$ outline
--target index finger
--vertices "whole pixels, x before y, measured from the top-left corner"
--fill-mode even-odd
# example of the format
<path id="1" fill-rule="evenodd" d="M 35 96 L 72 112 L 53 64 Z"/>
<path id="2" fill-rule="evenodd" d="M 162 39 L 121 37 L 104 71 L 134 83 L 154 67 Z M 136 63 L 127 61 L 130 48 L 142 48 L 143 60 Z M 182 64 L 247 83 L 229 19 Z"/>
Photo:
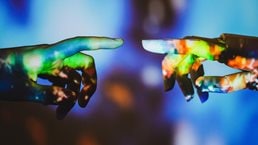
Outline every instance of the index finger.
<path id="1" fill-rule="evenodd" d="M 155 53 L 166 54 L 164 53 L 182 54 L 186 54 L 190 52 L 197 47 L 202 47 L 203 44 L 202 44 L 201 40 L 193 39 L 188 39 L 182 38 L 184 39 L 166 39 L 142 40 L 142 44 L 145 50 Z"/>
<path id="2" fill-rule="evenodd" d="M 118 47 L 122 45 L 123 44 L 123 40 L 118 38 L 98 37 L 95 37 L 79 36 L 81 37 L 76 37 L 64 40 L 56 43 L 49 47 L 45 52 L 47 56 L 52 56 L 59 59 L 63 59 L 84 50 L 89 50 L 108 49 L 113 49 Z"/>
<path id="3" fill-rule="evenodd" d="M 166 54 L 164 53 L 182 54 L 186 54 L 192 52 L 194 52 L 194 49 L 201 47 L 199 50 L 203 50 L 200 52 L 203 53 L 203 51 L 207 51 L 208 47 L 209 47 L 208 44 L 201 40 L 196 39 L 192 39 L 184 38 L 182 39 L 165 39 L 147 40 L 142 40 L 142 44 L 145 50 L 155 53 Z"/>
<path id="4" fill-rule="evenodd" d="M 165 54 L 166 53 L 180 54 L 184 54 L 184 55 L 189 53 L 209 60 L 213 60 L 217 59 L 217 58 L 225 48 L 222 46 L 218 44 L 211 42 L 205 41 L 207 40 L 199 39 L 194 37 L 192 38 L 175 39 L 171 39 L 163 40 L 164 39 L 156 40 L 144 40 L 143 39 L 142 44 L 145 50 L 155 53 Z"/>

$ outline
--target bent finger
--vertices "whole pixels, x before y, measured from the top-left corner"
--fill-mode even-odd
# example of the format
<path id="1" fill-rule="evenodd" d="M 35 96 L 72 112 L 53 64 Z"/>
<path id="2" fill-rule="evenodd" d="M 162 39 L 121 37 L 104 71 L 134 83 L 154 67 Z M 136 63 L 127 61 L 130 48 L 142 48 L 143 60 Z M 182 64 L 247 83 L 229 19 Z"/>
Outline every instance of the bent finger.
<path id="1" fill-rule="evenodd" d="M 27 84 L 26 89 L 28 90 L 26 96 L 28 97 L 27 99 L 34 102 L 37 102 L 48 105 L 57 105 L 69 102 L 74 102 L 76 99 L 76 93 L 72 91 L 61 87 L 55 86 L 49 86 L 36 84 L 35 82 L 30 81 L 31 84 Z"/>
<path id="2" fill-rule="evenodd" d="M 185 97 L 186 101 L 189 101 L 193 98 L 194 92 L 191 80 L 186 76 L 188 75 L 183 75 L 181 76 L 177 76 L 176 79 L 177 77 L 177 81 L 179 85 L 179 86 Z"/>
<path id="3" fill-rule="evenodd" d="M 164 58 L 162 61 L 162 72 L 164 84 L 165 90 L 166 91 L 173 89 L 175 83 L 176 75 L 176 68 L 180 61 L 182 61 L 183 57 L 183 55 L 174 54 L 170 53 L 168 53 Z"/>
<path id="4" fill-rule="evenodd" d="M 180 54 L 185 55 L 190 53 L 200 57 L 210 60 L 214 60 L 218 59 L 218 58 L 221 53 L 221 52 L 225 50 L 225 47 L 221 45 L 211 42 L 206 41 L 202 39 L 192 38 L 184 38 L 182 39 L 177 39 L 161 40 L 163 39 L 157 40 L 144 40 L 143 39 L 142 44 L 145 50 L 155 53 L 165 54 L 166 53 Z"/>
<path id="5" fill-rule="evenodd" d="M 63 67 L 56 76 L 51 75 L 47 74 L 40 74 L 39 77 L 45 79 L 46 79 L 53 83 L 52 84 L 53 86 L 57 86 L 61 87 L 66 88 L 75 92 L 78 93 L 80 89 L 81 81 L 81 77 L 79 73 L 72 69 L 68 67 Z"/>
<path id="6" fill-rule="evenodd" d="M 224 93 L 232 92 L 235 91 L 248 88 L 249 87 L 248 84 L 253 83 L 255 83 L 257 78 L 255 77 L 253 73 L 249 72 L 238 72 L 240 73 L 236 73 L 224 76 L 209 76 L 199 77 L 195 82 L 196 85 L 204 92 Z M 257 85 L 256 85 L 255 86 L 257 89 L 258 87 Z"/>
<path id="7" fill-rule="evenodd" d="M 78 53 L 74 55 L 65 59 L 64 62 L 64 66 L 67 66 L 74 69 L 82 71 L 82 82 L 83 86 L 81 90 L 79 95 L 78 102 L 81 107 L 85 107 L 88 103 L 91 97 L 95 91 L 96 90 L 97 82 L 97 75 L 95 67 L 94 58 L 88 55 L 82 53 Z"/>
<path id="8" fill-rule="evenodd" d="M 190 74 L 192 82 L 194 82 L 200 77 L 204 75 L 204 71 L 203 66 L 201 63 L 197 62 L 197 63 L 193 65 L 193 67 L 190 72 Z M 199 87 L 195 85 L 196 89 L 197 89 L 197 93 L 201 102 L 203 103 L 207 101 L 209 96 L 208 92 L 202 92 L 200 88 Z"/>

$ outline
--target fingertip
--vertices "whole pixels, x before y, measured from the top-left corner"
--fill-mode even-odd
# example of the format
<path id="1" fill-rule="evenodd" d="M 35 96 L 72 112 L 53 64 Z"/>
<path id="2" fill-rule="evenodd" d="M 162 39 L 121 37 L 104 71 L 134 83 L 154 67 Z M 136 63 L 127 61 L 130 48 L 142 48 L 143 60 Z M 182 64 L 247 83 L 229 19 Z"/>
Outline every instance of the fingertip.
<path id="1" fill-rule="evenodd" d="M 88 104 L 89 100 L 91 96 L 87 95 L 83 96 L 80 96 L 78 102 L 79 106 L 83 108 L 85 108 Z"/>
<path id="2" fill-rule="evenodd" d="M 201 102 L 201 103 L 205 103 L 208 99 L 209 97 L 209 93 L 207 92 L 203 92 L 199 89 L 197 89 L 197 91 L 199 98 Z"/>
<path id="3" fill-rule="evenodd" d="M 122 44 L 123 46 L 124 40 L 120 38 L 116 38 L 114 39 L 116 43 L 117 48 L 118 46 L 119 48 Z"/>
<path id="4" fill-rule="evenodd" d="M 142 45 L 145 50 L 153 53 L 164 54 L 168 52 L 169 48 L 171 48 L 171 46 L 164 40 L 142 40 Z"/>
<path id="5" fill-rule="evenodd" d="M 122 44 L 123 46 L 124 40 L 120 38 L 103 38 L 105 37 L 101 38 L 102 37 L 98 38 L 95 40 L 97 41 L 93 41 L 93 47 L 96 47 L 100 49 L 114 49 L 120 47 Z"/>
<path id="6" fill-rule="evenodd" d="M 193 95 L 186 95 L 185 98 L 187 102 L 189 102 L 193 99 Z"/>
<path id="7" fill-rule="evenodd" d="M 174 85 L 172 86 L 167 83 L 171 83 L 170 82 L 164 81 L 164 91 L 167 91 L 165 92 L 172 90 Z"/>
<path id="8" fill-rule="evenodd" d="M 185 97 L 186 101 L 190 101 L 193 97 L 194 93 L 194 91 L 191 80 L 186 76 L 188 75 L 183 75 L 185 76 L 177 76 L 177 81 L 181 90 L 183 93 Z"/>
<path id="9" fill-rule="evenodd" d="M 203 76 L 201 76 L 197 78 L 194 83 L 195 83 L 195 85 L 197 89 L 197 93 L 202 104 L 203 103 L 207 101 L 209 97 L 209 93 L 206 91 L 204 91 L 204 81 L 205 81 Z"/>
<path id="10" fill-rule="evenodd" d="M 90 100 L 90 99 L 94 93 L 96 89 L 94 86 L 86 87 L 88 86 L 84 87 L 87 89 L 82 89 L 81 93 L 79 94 L 78 103 L 80 107 L 85 108 L 88 104 Z"/>
<path id="11" fill-rule="evenodd" d="M 124 41 L 123 39 L 119 38 L 114 38 L 112 42 L 111 42 L 109 46 L 111 47 L 109 48 L 117 48 L 123 45 Z"/>
<path id="12" fill-rule="evenodd" d="M 164 84 L 164 90 L 167 91 L 168 91 L 174 88 L 175 82 L 176 77 L 175 79 L 176 74 L 175 73 L 173 74 L 168 78 L 166 77 L 163 78 L 164 82 L 163 80 Z"/>

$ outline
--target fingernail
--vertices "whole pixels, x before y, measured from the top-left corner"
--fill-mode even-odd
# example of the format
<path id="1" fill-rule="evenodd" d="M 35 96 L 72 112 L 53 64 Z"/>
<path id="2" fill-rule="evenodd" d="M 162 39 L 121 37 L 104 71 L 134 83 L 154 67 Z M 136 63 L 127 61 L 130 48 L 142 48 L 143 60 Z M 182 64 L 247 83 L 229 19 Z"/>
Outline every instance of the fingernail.
<path id="1" fill-rule="evenodd" d="M 114 43 L 115 46 L 113 47 L 118 47 L 122 45 L 124 43 L 123 39 L 117 38 L 113 39 L 115 40 L 115 45 Z"/>
<path id="2" fill-rule="evenodd" d="M 97 42 L 98 47 L 104 49 L 116 48 L 120 47 L 123 43 L 123 39 L 117 38 L 109 38 L 105 39 L 102 39 L 102 41 L 98 43 Z"/>

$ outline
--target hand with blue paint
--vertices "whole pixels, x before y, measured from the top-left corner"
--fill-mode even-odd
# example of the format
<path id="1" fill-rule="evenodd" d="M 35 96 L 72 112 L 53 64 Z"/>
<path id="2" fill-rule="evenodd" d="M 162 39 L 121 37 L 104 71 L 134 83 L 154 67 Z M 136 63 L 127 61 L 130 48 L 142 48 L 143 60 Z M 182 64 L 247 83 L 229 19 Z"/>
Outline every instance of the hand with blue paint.
<path id="1" fill-rule="evenodd" d="M 56 112 L 57 118 L 60 119 L 64 118 L 69 111 L 74 105 L 78 98 L 78 104 L 82 107 L 86 106 L 96 89 L 97 83 L 97 76 L 93 57 L 80 52 L 84 50 L 111 49 L 117 48 L 123 44 L 124 40 L 104 37 L 75 37 L 58 42 L 54 44 L 46 44 L 30 46 L 25 46 L 13 48 L 0 49 L 0 99 L 8 101 L 26 101 L 40 103 L 48 105 L 58 105 Z M 37 84 L 37 78 L 41 78 L 49 80 L 53 84 L 49 86 Z M 81 70 L 81 74 L 77 72 Z"/>

